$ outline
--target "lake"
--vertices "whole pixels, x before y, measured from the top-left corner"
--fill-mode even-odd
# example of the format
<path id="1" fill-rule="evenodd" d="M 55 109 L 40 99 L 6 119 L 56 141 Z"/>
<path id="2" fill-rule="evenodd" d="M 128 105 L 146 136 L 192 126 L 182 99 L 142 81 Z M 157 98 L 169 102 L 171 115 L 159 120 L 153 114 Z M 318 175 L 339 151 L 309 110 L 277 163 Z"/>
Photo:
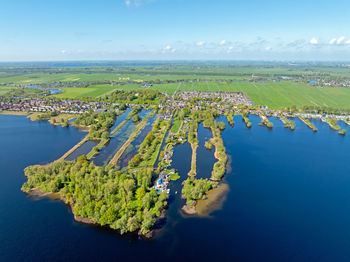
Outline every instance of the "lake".
<path id="1" fill-rule="evenodd" d="M 48 90 L 50 93 L 50 95 L 59 94 L 63 92 L 62 90 L 58 89 L 48 88 L 44 88 L 34 84 L 25 86 L 27 88 L 31 88 L 43 90 Z"/>
<path id="2" fill-rule="evenodd" d="M 320 121 L 313 120 L 319 132 L 315 133 L 297 119 L 295 132 L 285 128 L 279 119 L 270 119 L 275 125 L 272 130 L 258 125 L 260 118 L 253 116 L 249 117 L 254 127 L 247 129 L 241 117 L 235 116 L 235 127 L 230 127 L 224 117 L 219 118 L 227 124 L 222 134 L 227 151 L 230 156 L 230 167 L 224 179 L 230 189 L 221 210 L 214 211 L 209 218 L 185 217 L 179 211 L 184 202 L 180 197 L 181 183 L 187 176 L 190 166 L 191 147 L 186 143 L 175 147 L 172 166 L 179 171 L 181 178 L 170 185 L 171 192 L 170 203 L 166 218 L 158 223 L 156 238 L 151 240 L 138 239 L 135 235 L 120 236 L 117 232 L 103 228 L 85 225 L 75 222 L 70 210 L 58 200 L 30 198 L 19 190 L 25 181 L 23 170 L 28 165 L 49 163 L 60 157 L 87 134 L 72 127 L 66 128 L 56 127 L 45 121 L 33 122 L 22 116 L 0 116 L 0 261 L 132 261 L 141 260 L 146 261 L 252 261 L 350 261 L 350 167 L 347 163 L 350 138 L 341 136 Z M 197 169 L 199 177 L 211 175 L 207 170 L 212 164 L 212 152 L 203 148 L 204 142 L 212 136 L 200 125 Z M 342 124 L 349 132 L 349 127 Z"/>

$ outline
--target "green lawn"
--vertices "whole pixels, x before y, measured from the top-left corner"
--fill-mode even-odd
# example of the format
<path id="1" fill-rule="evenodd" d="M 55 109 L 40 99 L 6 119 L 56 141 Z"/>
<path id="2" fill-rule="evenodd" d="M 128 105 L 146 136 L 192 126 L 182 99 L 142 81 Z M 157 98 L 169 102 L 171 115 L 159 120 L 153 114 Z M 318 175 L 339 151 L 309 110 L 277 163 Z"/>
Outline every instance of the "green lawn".
<path id="1" fill-rule="evenodd" d="M 174 134 L 178 132 L 179 129 L 181 124 L 181 120 L 175 120 L 174 119 L 173 124 L 171 128 L 171 133 L 175 133 Z"/>

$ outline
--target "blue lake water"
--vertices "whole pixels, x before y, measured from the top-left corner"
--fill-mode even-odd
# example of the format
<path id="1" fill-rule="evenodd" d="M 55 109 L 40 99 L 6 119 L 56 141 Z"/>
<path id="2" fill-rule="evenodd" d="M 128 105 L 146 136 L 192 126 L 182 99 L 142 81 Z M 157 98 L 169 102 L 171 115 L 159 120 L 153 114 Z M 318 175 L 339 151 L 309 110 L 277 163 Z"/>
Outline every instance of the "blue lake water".
<path id="1" fill-rule="evenodd" d="M 26 88 L 31 88 L 43 90 L 49 90 L 50 94 L 51 95 L 55 94 L 59 94 L 63 92 L 63 91 L 59 89 L 55 89 L 49 88 L 50 89 L 40 87 L 40 86 L 33 84 L 31 85 L 27 85 Z"/>
<path id="2" fill-rule="evenodd" d="M 226 122 L 226 128 L 222 133 L 226 148 L 232 162 L 225 179 L 230 189 L 222 209 L 214 212 L 210 218 L 183 218 L 179 211 L 184 202 L 180 197 L 181 184 L 190 169 L 191 148 L 187 143 L 175 147 L 172 166 L 179 171 L 181 179 L 172 183 L 170 204 L 167 214 L 155 239 L 147 241 L 130 236 L 122 236 L 112 231 L 76 223 L 69 209 L 59 201 L 50 199 L 37 199 L 27 196 L 19 190 L 25 179 L 23 169 L 28 165 L 48 163 L 58 158 L 83 138 L 87 134 L 74 128 L 55 127 L 44 121 L 33 122 L 21 116 L 0 116 L 0 261 L 213 261 L 308 261 L 350 261 L 350 167 L 348 163 L 348 151 L 350 147 L 350 137 L 339 135 L 326 124 L 315 120 L 319 132 L 315 133 L 299 120 L 295 118 L 296 126 L 295 132 L 284 128 L 279 119 L 271 119 L 274 123 L 273 130 L 259 125 L 260 117 L 249 116 L 254 127 L 247 129 L 241 117 L 235 116 L 235 126 L 231 128 L 223 117 L 219 119 Z M 199 156 L 197 164 L 200 170 L 205 157 Z"/>

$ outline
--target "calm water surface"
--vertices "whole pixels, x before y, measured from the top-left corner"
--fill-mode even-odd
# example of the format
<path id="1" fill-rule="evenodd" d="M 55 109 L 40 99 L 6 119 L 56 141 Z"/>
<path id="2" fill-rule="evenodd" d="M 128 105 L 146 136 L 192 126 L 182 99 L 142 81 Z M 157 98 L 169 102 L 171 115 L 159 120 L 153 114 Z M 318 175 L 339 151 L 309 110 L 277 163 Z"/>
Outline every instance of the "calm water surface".
<path id="1" fill-rule="evenodd" d="M 119 116 L 117 118 L 114 124 L 110 129 L 112 131 L 121 123 L 126 119 L 129 114 L 133 109 L 131 108 L 127 108 L 126 111 Z"/>
<path id="2" fill-rule="evenodd" d="M 156 118 L 156 115 L 155 115 L 149 119 L 146 126 L 141 131 L 131 143 L 123 153 L 118 161 L 117 166 L 121 168 L 122 169 L 128 166 L 128 162 L 138 153 L 138 150 L 140 145 L 143 141 L 150 131 L 152 131 L 153 125 Z"/>
<path id="3" fill-rule="evenodd" d="M 85 133 L 73 128 L 54 127 L 46 122 L 33 122 L 21 116 L 0 116 L 0 255 L 0 261 L 134 261 L 138 260 L 165 261 L 213 261 L 213 257 L 218 261 L 350 261 L 350 167 L 347 163 L 350 138 L 341 136 L 320 121 L 314 121 L 320 132 L 314 133 L 297 118 L 295 131 L 284 128 L 279 119 L 270 119 L 275 123 L 272 130 L 258 125 L 260 118 L 250 115 L 253 127 L 248 130 L 240 117 L 235 117 L 235 127 L 229 127 L 224 117 L 227 128 L 222 134 L 228 152 L 232 158 L 231 168 L 225 179 L 231 188 L 222 209 L 213 213 L 211 218 L 183 218 L 178 210 L 184 203 L 180 196 L 181 184 L 190 169 L 191 147 L 187 144 L 176 146 L 172 166 L 180 171 L 181 179 L 171 184 L 170 206 L 165 220 L 155 239 L 150 241 L 139 240 L 133 236 L 120 236 L 112 231 L 84 225 L 75 222 L 69 209 L 59 201 L 48 199 L 37 200 L 22 193 L 19 189 L 25 180 L 23 169 L 31 164 L 44 164 L 57 159 L 84 137 Z M 200 155 L 197 165 L 199 171 L 207 160 Z"/>
<path id="4" fill-rule="evenodd" d="M 205 148 L 205 142 L 209 141 L 213 136 L 211 130 L 203 127 L 203 123 L 200 123 L 198 129 L 198 140 L 199 144 L 197 150 L 197 173 L 196 178 L 200 179 L 201 178 L 210 178 L 214 163 L 217 161 L 214 156 L 215 149 L 213 146 L 213 150 L 209 150 Z"/>
<path id="5" fill-rule="evenodd" d="M 67 156 L 65 160 L 70 161 L 77 159 L 79 156 L 86 155 L 100 142 L 96 141 L 86 141 L 85 143 L 75 150 L 69 155 Z"/>

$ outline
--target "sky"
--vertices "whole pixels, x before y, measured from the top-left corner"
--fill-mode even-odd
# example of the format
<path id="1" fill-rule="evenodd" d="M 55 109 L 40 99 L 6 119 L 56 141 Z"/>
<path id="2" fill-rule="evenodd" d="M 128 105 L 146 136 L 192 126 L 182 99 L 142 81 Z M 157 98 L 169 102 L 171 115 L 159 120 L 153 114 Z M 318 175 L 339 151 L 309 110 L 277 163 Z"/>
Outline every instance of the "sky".
<path id="1" fill-rule="evenodd" d="M 162 0 L 19 0 L 0 0 L 0 61 L 116 60 L 258 60 L 281 61 L 316 60 L 329 61 L 350 61 L 350 1 L 340 0 L 327 1 L 322 0 Z"/>

